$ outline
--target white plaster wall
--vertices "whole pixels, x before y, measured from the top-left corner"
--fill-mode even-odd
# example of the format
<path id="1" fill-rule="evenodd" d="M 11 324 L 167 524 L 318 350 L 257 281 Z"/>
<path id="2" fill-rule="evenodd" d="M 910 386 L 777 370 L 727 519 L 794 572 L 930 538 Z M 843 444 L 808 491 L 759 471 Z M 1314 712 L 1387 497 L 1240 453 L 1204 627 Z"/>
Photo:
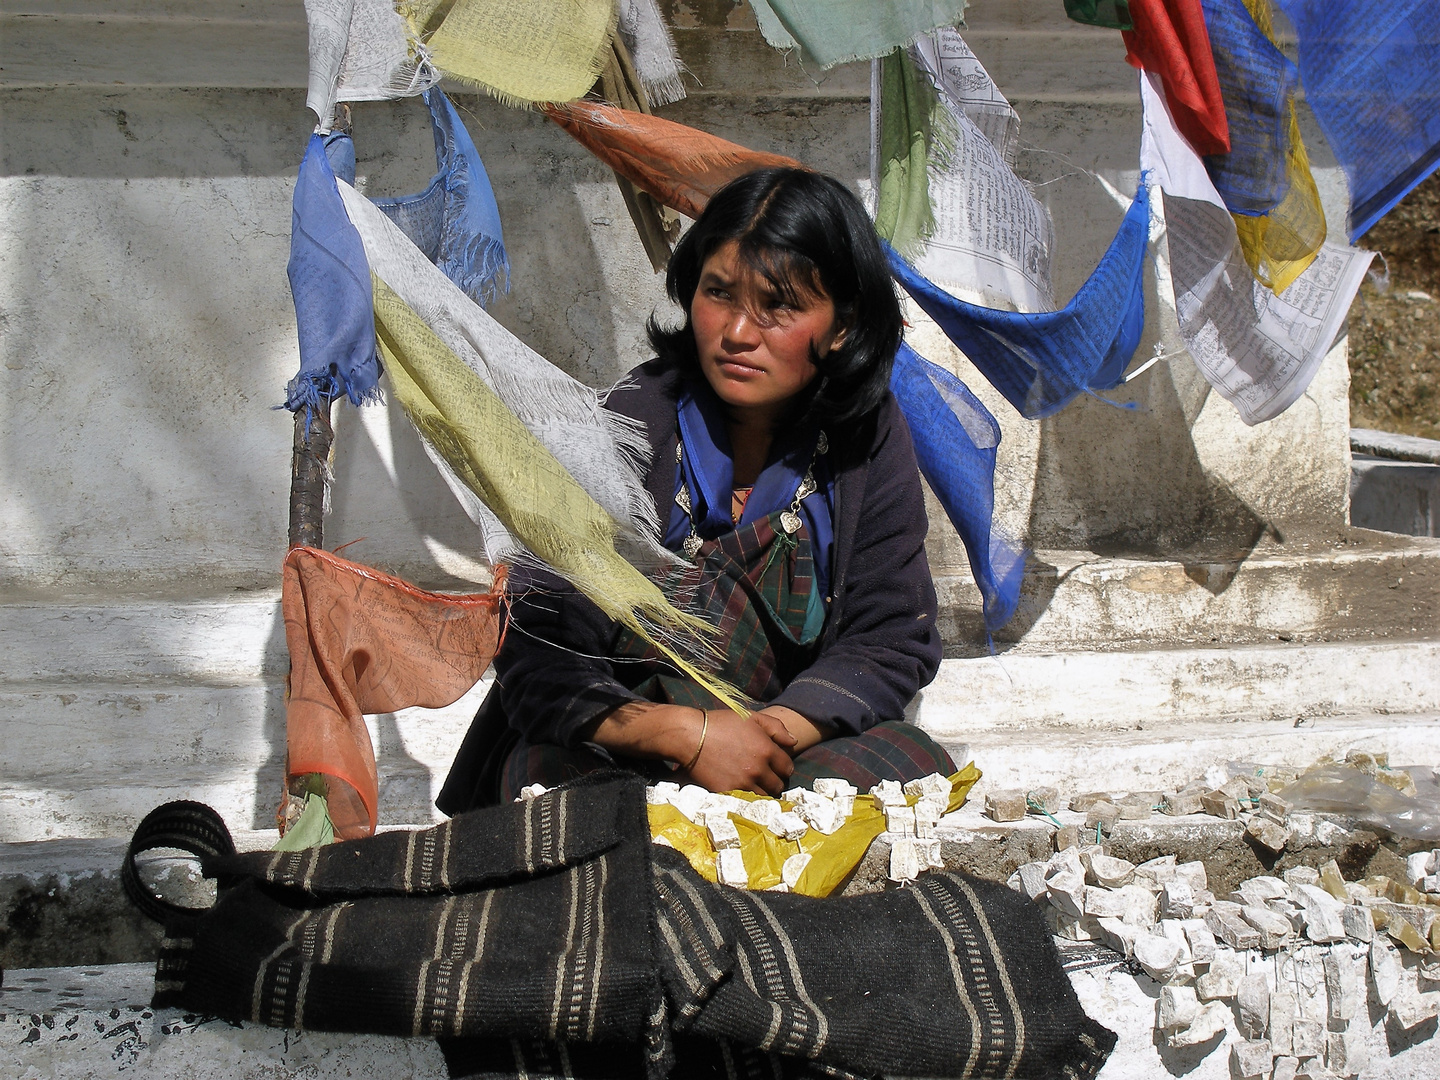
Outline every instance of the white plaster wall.
<path id="1" fill-rule="evenodd" d="M 93 5 L 28 25 L 22 42 L 6 17 L 0 94 L 0 589 L 176 589 L 197 593 L 274 584 L 284 546 L 291 430 L 288 414 L 272 411 L 297 363 L 287 282 L 290 187 L 311 121 L 303 107 L 303 26 L 297 1 L 266 0 L 219 21 L 206 6 L 177 1 L 161 9 L 130 3 L 110 31 L 97 28 Z M 1278 421 L 1248 430 L 1183 356 L 1152 283 L 1142 359 L 1157 345 L 1172 356 L 1112 396 L 1134 412 L 1086 399 L 1040 424 L 1020 418 L 921 317 L 913 338 L 927 356 L 958 371 L 989 405 L 1004 428 L 996 500 L 1007 529 L 1041 547 L 1162 552 L 1213 546 L 1246 551 L 1263 536 L 1333 534 L 1344 524 L 1348 455 L 1344 349 L 1336 349 L 1309 393 Z M 602 386 L 647 356 L 642 324 L 666 304 L 607 171 L 544 118 L 469 96 L 459 101 L 494 183 L 514 267 L 512 293 L 494 306 L 498 318 L 533 347 L 585 381 Z M 1056 296 L 1068 299 L 1107 247 L 1135 185 L 1139 122 L 1135 83 L 1117 34 L 1071 24 L 1050 0 L 978 0 L 970 10 L 968 39 L 1014 102 L 1023 119 L 1021 169 L 1056 219 Z M 702 85 L 665 115 L 855 180 L 868 172 L 868 65 L 849 65 L 821 75 L 766 47 L 735 0 L 669 4 L 683 54 Z M 458 585 L 481 575 L 476 538 L 393 407 L 359 412 L 340 404 L 328 546 L 362 539 L 348 554 L 429 584 Z M 414 101 L 356 106 L 359 183 L 374 194 L 418 190 L 433 162 L 425 110 Z M 959 542 L 932 505 L 932 561 L 940 573 L 967 574 Z M 1329 210 L 1343 212 L 1344 185 L 1312 126 L 1306 134 Z"/>

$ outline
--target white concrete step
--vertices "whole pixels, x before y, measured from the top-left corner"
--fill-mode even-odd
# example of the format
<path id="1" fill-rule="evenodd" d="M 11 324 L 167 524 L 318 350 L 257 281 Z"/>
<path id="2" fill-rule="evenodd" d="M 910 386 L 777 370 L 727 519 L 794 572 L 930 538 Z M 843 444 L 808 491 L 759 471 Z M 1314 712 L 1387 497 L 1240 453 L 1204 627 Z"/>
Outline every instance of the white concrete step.
<path id="1" fill-rule="evenodd" d="M 359 1076 L 391 1076 L 422 1080 L 442 1080 L 449 1074 L 433 1040 L 289 1031 L 250 1024 L 236 1025 L 148 1005 L 153 987 L 153 964 L 126 964 L 86 968 L 19 969 L 6 972 L 0 995 L 0 1073 L 22 1080 L 108 1080 L 139 1075 L 155 1080 L 330 1080 Z M 1181 1074 L 1192 1080 L 1231 1080 L 1231 1047 L 1241 1039 L 1232 1015 L 1223 1036 L 1181 1052 L 1158 1047 L 1154 1026 L 1158 986 L 1145 975 L 1136 976 L 1110 963 L 1070 970 L 1070 979 L 1087 1013 L 1120 1036 L 1116 1047 L 1099 1076 L 1100 1080 L 1147 1080 Z M 1440 1075 L 1440 1040 L 1435 1039 L 1433 1022 L 1407 1032 L 1388 1032 L 1382 1010 L 1379 1020 L 1366 1025 L 1370 1060 L 1361 1080 L 1412 1080 Z"/>
<path id="2" fill-rule="evenodd" d="M 1300 766 L 1353 749 L 1385 750 L 1397 764 L 1440 765 L 1440 642 L 1263 646 L 1131 652 L 1004 653 L 994 657 L 946 660 L 914 710 L 919 723 L 956 754 L 972 757 L 995 783 L 1124 788 L 1173 786 L 1201 774 L 1206 765 L 1234 758 Z M 6 750 L 0 781 L 0 841 L 128 835 L 147 811 L 170 798 L 194 798 L 211 804 L 235 827 L 269 828 L 279 795 L 284 749 L 283 679 L 272 675 L 218 685 L 184 680 L 178 672 L 160 680 L 0 682 L 0 731 Z M 382 823 L 413 824 L 434 820 L 433 800 L 489 683 L 487 679 L 446 710 L 408 710 L 367 719 L 380 768 Z M 96 651 L 111 668 L 127 663 L 119 651 Z"/>

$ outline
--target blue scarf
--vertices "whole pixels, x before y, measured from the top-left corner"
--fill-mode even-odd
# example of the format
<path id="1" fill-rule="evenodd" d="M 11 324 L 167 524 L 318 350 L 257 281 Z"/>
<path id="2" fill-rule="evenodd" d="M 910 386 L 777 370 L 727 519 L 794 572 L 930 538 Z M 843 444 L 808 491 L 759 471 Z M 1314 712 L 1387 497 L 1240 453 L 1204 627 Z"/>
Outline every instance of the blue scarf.
<path id="1" fill-rule="evenodd" d="M 432 88 L 422 95 L 431 115 L 438 170 L 424 191 L 410 196 L 372 200 L 414 244 L 466 294 L 483 306 L 500 291 L 508 291 L 508 263 L 497 204 L 481 158 L 455 108 L 441 91 Z"/>
<path id="2" fill-rule="evenodd" d="M 691 494 L 694 529 L 702 538 L 712 539 L 736 529 L 731 514 L 734 483 L 733 456 L 722 402 L 706 384 L 687 384 L 676 403 L 684 461 L 677 465 L 675 491 L 685 481 Z M 740 519 L 742 526 L 789 507 L 812 459 L 819 431 L 811 427 L 793 429 L 777 436 L 771 447 L 771 458 L 757 479 Z M 832 572 L 834 481 L 825 455 L 814 456 L 814 474 L 818 490 L 800 503 L 800 512 L 811 540 L 818 594 L 827 597 Z M 664 544 L 677 552 L 690 531 L 692 516 L 673 503 Z"/>
<path id="3" fill-rule="evenodd" d="M 307 409 L 307 417 L 320 400 L 347 396 L 356 405 L 380 400 L 378 381 L 381 371 L 376 345 L 370 272 L 359 234 L 351 223 L 341 201 L 324 138 L 316 134 L 310 139 L 299 173 L 293 201 L 291 253 L 287 269 L 296 313 L 301 368 L 287 386 L 286 409 Z M 331 149 L 343 163 L 344 146 Z M 353 179 L 353 149 L 350 158 Z"/>
<path id="4" fill-rule="evenodd" d="M 964 543 L 975 580 L 981 592 L 987 633 L 994 633 L 1010 619 L 1018 604 L 1024 566 L 1024 552 L 993 529 L 994 473 L 1001 428 L 986 408 L 956 376 L 917 355 L 907 344 L 902 344 L 896 357 L 890 385 L 909 426 L 920 469 Z"/>
<path id="5" fill-rule="evenodd" d="M 1063 310 L 1029 314 L 990 309 L 962 301 L 927 280 L 887 247 L 892 271 L 899 282 L 948 337 L 1021 414 L 1031 419 L 1053 415 L 1080 394 L 1119 386 L 1140 339 L 1144 323 L 1143 267 L 1149 228 L 1149 197 L 1143 179 L 1116 236 L 1095 270 Z"/>
<path id="6" fill-rule="evenodd" d="M 1338 3 L 1333 0 L 1277 0 L 1298 33 L 1300 75 L 1308 103 L 1350 184 L 1349 236 L 1352 244 L 1440 164 L 1440 110 L 1435 99 L 1435 87 L 1440 84 L 1440 6 L 1433 0 L 1376 0 L 1370 3 Z"/>

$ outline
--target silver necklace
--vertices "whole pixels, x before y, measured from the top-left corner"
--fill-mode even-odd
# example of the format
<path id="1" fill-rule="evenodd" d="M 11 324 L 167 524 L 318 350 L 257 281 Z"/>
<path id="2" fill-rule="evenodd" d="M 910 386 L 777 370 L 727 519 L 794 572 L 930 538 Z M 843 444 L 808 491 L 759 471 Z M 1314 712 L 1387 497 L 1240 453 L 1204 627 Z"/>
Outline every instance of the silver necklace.
<path id="1" fill-rule="evenodd" d="M 780 514 L 780 524 L 786 535 L 793 537 L 800 529 L 802 522 L 799 511 L 802 501 L 818 490 L 813 471 L 816 458 L 829 452 L 828 438 L 822 429 L 818 435 L 814 452 L 805 474 L 796 489 L 791 505 Z M 695 527 L 693 512 L 693 500 L 686 481 L 682 479 L 674 501 L 686 514 L 690 525 L 688 534 L 682 542 L 682 548 L 688 558 L 694 559 L 703 543 Z M 679 440 L 676 449 L 676 464 L 684 463 L 683 440 Z"/>

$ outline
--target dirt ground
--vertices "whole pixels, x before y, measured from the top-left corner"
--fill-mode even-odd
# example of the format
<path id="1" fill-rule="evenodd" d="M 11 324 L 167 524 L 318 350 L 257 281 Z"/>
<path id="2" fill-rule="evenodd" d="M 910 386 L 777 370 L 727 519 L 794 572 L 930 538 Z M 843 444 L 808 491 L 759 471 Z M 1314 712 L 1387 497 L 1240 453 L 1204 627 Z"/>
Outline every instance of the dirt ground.
<path id="1" fill-rule="evenodd" d="M 1382 295 L 1369 279 L 1362 285 L 1350 312 L 1351 425 L 1440 440 L 1440 172 L 1432 175 L 1357 242 L 1360 247 L 1381 252 L 1388 266 L 1391 287 Z M 1375 272 L 1385 273 L 1379 257 L 1374 262 Z"/>

